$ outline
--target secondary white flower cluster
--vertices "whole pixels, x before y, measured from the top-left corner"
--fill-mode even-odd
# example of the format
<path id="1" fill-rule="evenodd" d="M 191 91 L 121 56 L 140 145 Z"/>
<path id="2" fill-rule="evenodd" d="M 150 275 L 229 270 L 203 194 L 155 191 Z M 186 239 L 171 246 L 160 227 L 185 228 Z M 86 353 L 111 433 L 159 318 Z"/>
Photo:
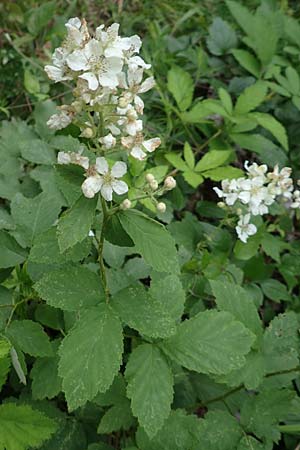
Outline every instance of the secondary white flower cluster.
<path id="1" fill-rule="evenodd" d="M 160 138 L 146 139 L 143 133 L 143 123 L 139 116 L 143 114 L 144 104 L 140 96 L 154 86 L 154 77 L 148 77 L 143 81 L 144 69 L 148 69 L 152 66 L 146 63 L 138 54 L 142 44 L 141 39 L 136 35 L 129 37 L 122 37 L 118 36 L 119 24 L 115 23 L 106 29 L 103 24 L 96 29 L 94 37 L 90 35 L 85 21 L 78 18 L 72 18 L 66 23 L 67 35 L 61 47 L 57 48 L 52 57 L 52 65 L 48 65 L 44 68 L 50 78 L 56 82 L 71 81 L 77 83 L 73 92 L 76 99 L 69 105 L 60 106 L 60 113 L 53 115 L 48 122 L 49 127 L 56 130 L 64 128 L 72 122 L 81 129 L 81 136 L 96 139 L 102 150 L 110 150 L 119 145 L 135 158 L 141 160 L 145 159 L 147 152 L 153 152 L 160 144 Z"/>
<path id="2" fill-rule="evenodd" d="M 242 177 L 237 179 L 223 180 L 221 183 L 222 190 L 216 187 L 213 188 L 219 197 L 222 198 L 227 206 L 238 206 L 237 211 L 240 217 L 236 229 L 239 239 L 244 242 L 247 242 L 248 237 L 255 234 L 257 230 L 256 226 L 250 223 L 251 216 L 261 216 L 269 212 L 269 208 L 275 201 L 280 200 L 285 202 L 286 206 L 293 208 L 300 208 L 300 191 L 294 189 L 293 181 L 291 177 L 291 168 L 285 167 L 280 170 L 277 164 L 272 172 L 268 172 L 268 167 L 264 164 L 259 166 L 256 162 L 250 165 L 247 160 L 244 165 L 247 172 L 246 177 Z"/>

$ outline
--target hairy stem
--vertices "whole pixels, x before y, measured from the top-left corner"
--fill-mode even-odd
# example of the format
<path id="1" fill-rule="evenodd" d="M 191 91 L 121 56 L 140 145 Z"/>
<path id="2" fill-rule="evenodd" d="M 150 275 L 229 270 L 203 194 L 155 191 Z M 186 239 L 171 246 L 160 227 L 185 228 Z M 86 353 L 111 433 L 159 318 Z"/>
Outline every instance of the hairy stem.
<path id="1" fill-rule="evenodd" d="M 105 267 L 103 257 L 104 235 L 105 228 L 107 221 L 108 216 L 106 204 L 104 199 L 101 196 L 101 200 L 103 215 L 103 220 L 101 232 L 98 249 L 98 259 L 100 267 L 100 272 L 104 290 L 106 302 L 107 304 L 109 301 L 110 295 L 107 283 Z"/>

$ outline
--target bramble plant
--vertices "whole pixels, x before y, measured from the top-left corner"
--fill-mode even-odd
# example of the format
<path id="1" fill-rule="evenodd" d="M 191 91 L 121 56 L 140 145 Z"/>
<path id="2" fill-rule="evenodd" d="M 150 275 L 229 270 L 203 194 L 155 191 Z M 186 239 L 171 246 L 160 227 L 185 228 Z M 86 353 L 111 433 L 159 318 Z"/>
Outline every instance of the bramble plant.
<path id="1" fill-rule="evenodd" d="M 3 122 L 0 132 L 0 194 L 3 199 L 0 211 L 0 450 L 113 450 L 294 450 L 299 447 L 300 424 L 299 363 L 299 297 L 298 288 L 300 249 L 297 239 L 300 202 L 300 191 L 296 188 L 300 170 L 292 140 L 295 129 L 281 124 L 279 110 L 286 109 L 295 122 L 300 121 L 298 61 L 300 42 L 289 29 L 300 31 L 299 23 L 266 1 L 253 13 L 237 2 L 227 0 L 227 7 L 247 37 L 241 38 L 232 25 L 217 16 L 200 37 L 181 36 L 160 40 L 155 25 L 149 26 L 153 41 L 145 36 L 145 55 L 139 35 L 119 36 L 119 23 L 93 28 L 84 19 L 72 18 L 66 21 L 66 32 L 60 44 L 55 35 L 52 57 L 47 47 L 43 70 L 61 99 L 59 107 L 40 93 L 33 69 L 25 68 L 25 88 L 38 102 L 28 121 L 14 120 Z M 34 11 L 27 29 L 35 38 L 47 22 L 42 14 L 54 15 L 54 2 L 45 2 Z M 9 36 L 8 40 L 27 64 L 29 59 Z M 186 17 L 178 17 L 179 24 L 193 17 L 195 9 Z M 204 37 L 206 45 L 192 47 Z"/>

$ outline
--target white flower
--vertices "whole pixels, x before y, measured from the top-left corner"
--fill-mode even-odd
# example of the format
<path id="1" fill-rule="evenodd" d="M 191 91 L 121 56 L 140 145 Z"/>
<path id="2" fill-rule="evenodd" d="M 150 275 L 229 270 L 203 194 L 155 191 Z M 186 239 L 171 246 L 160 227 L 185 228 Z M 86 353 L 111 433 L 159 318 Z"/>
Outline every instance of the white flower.
<path id="1" fill-rule="evenodd" d="M 58 82 L 66 80 L 70 80 L 72 79 L 72 75 L 70 74 L 66 74 L 66 70 L 68 70 L 68 65 L 67 67 L 66 59 L 68 55 L 68 52 L 63 48 L 62 47 L 55 49 L 55 50 L 52 56 L 52 65 L 46 65 L 44 69 L 50 79 L 56 82 Z"/>
<path id="2" fill-rule="evenodd" d="M 296 190 L 293 192 L 293 196 L 292 200 L 293 200 L 290 206 L 291 208 L 296 209 L 300 208 L 300 191 L 298 190 Z"/>
<path id="3" fill-rule="evenodd" d="M 124 58 L 124 52 L 130 50 L 132 43 L 130 38 L 121 38 L 118 34 L 119 28 L 119 24 L 114 23 L 104 31 L 104 25 L 99 26 L 96 30 L 96 39 L 100 42 L 104 49 L 104 53 L 106 57 L 111 57 Z"/>
<path id="4" fill-rule="evenodd" d="M 82 185 L 82 190 L 85 196 L 89 198 L 93 198 L 96 193 L 100 192 L 104 199 L 111 202 L 113 192 L 119 195 L 121 195 L 127 192 L 128 188 L 127 184 L 123 181 L 118 179 L 124 176 L 127 170 L 127 165 L 123 162 L 119 161 L 114 164 L 110 171 L 107 161 L 104 157 L 100 157 L 96 159 L 96 163 L 94 167 L 90 170 L 91 175 L 87 177 L 87 178 Z"/>
<path id="5" fill-rule="evenodd" d="M 142 120 L 138 120 L 138 115 L 136 111 L 132 105 L 128 105 L 127 107 L 123 109 L 121 108 L 117 108 L 117 112 L 119 115 L 123 115 L 123 117 L 118 120 L 118 124 L 119 126 L 123 126 L 126 132 L 127 133 L 131 136 L 135 136 L 137 133 L 142 131 L 143 127 L 143 125 Z"/>
<path id="6" fill-rule="evenodd" d="M 122 59 L 115 57 L 108 57 L 104 56 L 103 48 L 100 43 L 100 42 L 95 39 L 91 39 L 84 47 L 82 50 L 76 50 L 67 57 L 67 63 L 70 68 L 75 71 L 82 71 L 86 72 L 78 76 L 88 82 L 89 89 L 96 90 L 99 86 L 114 88 L 118 85 L 118 75 L 122 69 L 123 63 Z"/>
<path id="7" fill-rule="evenodd" d="M 64 111 L 60 112 L 62 113 L 52 115 L 47 122 L 48 127 L 51 129 L 55 130 L 59 130 L 65 128 L 72 122 L 72 118 Z"/>
<path id="8" fill-rule="evenodd" d="M 78 153 L 74 152 L 66 152 L 60 151 L 57 156 L 57 160 L 58 164 L 64 165 L 69 164 L 73 164 L 78 165 L 82 167 L 86 170 L 89 168 L 89 158 L 87 157 L 81 156 L 83 149 Z"/>
<path id="9" fill-rule="evenodd" d="M 267 165 L 264 164 L 259 166 L 256 162 L 255 164 L 255 162 L 250 165 L 249 166 L 249 161 L 245 161 L 244 166 L 247 171 L 248 172 L 250 177 L 253 178 L 259 177 L 264 183 L 266 179 L 266 177 L 265 175 L 268 169 Z"/>
<path id="10" fill-rule="evenodd" d="M 65 25 L 67 29 L 68 34 L 66 40 L 64 41 L 64 45 L 69 51 L 73 51 L 74 49 L 79 47 L 86 41 L 90 38 L 90 37 L 85 20 L 81 21 L 78 17 L 72 18 L 68 20 L 68 21 Z"/>
<path id="11" fill-rule="evenodd" d="M 106 149 L 110 149 L 114 147 L 116 144 L 116 138 L 110 133 L 105 136 L 101 138 L 99 138 L 99 142 L 103 144 L 103 145 Z"/>
<path id="12" fill-rule="evenodd" d="M 249 236 L 250 236 L 254 235 L 257 231 L 257 229 L 255 225 L 249 223 L 250 219 L 250 214 L 248 213 L 247 215 L 241 216 L 237 226 L 235 228 L 239 238 L 242 242 L 246 243 Z"/>
<path id="13" fill-rule="evenodd" d="M 149 77 L 142 82 L 143 74 L 143 69 L 139 68 L 132 70 L 132 66 L 130 66 L 127 75 L 127 83 L 125 77 L 125 73 L 121 72 L 122 78 L 121 76 L 119 85 L 123 88 L 127 90 L 123 95 L 120 100 L 124 99 L 125 104 L 133 101 L 136 109 L 141 115 L 143 113 L 144 105 L 143 101 L 138 94 L 144 93 L 150 90 L 155 84 L 153 77 Z"/>
<path id="14" fill-rule="evenodd" d="M 146 152 L 153 152 L 161 143 L 160 138 L 153 138 L 148 140 L 144 140 L 142 133 L 139 133 L 135 136 L 129 136 L 121 138 L 121 142 L 124 147 L 130 150 L 130 154 L 136 159 L 143 160 L 147 156 Z"/>

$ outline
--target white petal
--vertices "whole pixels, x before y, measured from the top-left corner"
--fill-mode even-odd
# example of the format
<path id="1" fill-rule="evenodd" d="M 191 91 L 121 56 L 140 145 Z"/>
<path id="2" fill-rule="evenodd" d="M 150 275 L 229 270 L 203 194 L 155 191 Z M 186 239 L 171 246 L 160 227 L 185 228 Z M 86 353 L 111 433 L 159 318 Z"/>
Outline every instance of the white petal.
<path id="1" fill-rule="evenodd" d="M 128 188 L 127 184 L 123 181 L 119 180 L 116 180 L 112 182 L 112 187 L 114 192 L 119 195 L 126 194 L 124 193 L 128 192 Z"/>
<path id="2" fill-rule="evenodd" d="M 217 187 L 214 187 L 213 190 L 215 191 L 219 198 L 223 198 L 224 196 L 224 194 L 222 190 Z"/>
<path id="3" fill-rule="evenodd" d="M 128 122 L 126 126 L 126 130 L 129 135 L 134 136 L 140 131 L 142 131 L 143 127 L 143 123 L 142 120 L 135 120 L 137 121 L 132 121 Z"/>
<path id="4" fill-rule="evenodd" d="M 137 56 L 132 56 L 128 61 L 128 65 L 133 67 L 131 68 L 133 68 L 136 66 L 141 67 L 145 69 L 147 69 L 151 68 L 151 64 L 147 64 L 141 57 Z"/>
<path id="5" fill-rule="evenodd" d="M 144 69 L 140 68 L 135 70 L 130 70 L 129 68 L 127 76 L 128 78 L 128 82 L 130 86 L 139 85 L 142 80 L 143 74 L 143 70 Z"/>
<path id="6" fill-rule="evenodd" d="M 87 81 L 89 89 L 94 90 L 95 90 L 98 88 L 99 84 L 97 77 L 92 73 L 91 72 L 87 72 L 83 74 L 78 77 L 81 78 Z"/>
<path id="7" fill-rule="evenodd" d="M 111 58 L 107 58 L 108 68 L 109 66 L 109 72 L 118 73 L 120 73 L 122 69 L 123 65 L 123 60 L 117 57 L 109 57 Z"/>
<path id="8" fill-rule="evenodd" d="M 143 114 L 144 107 L 144 103 L 142 99 L 137 95 L 135 95 L 134 98 L 134 102 L 136 111 L 140 114 Z"/>
<path id="9" fill-rule="evenodd" d="M 91 176 L 86 179 L 81 186 L 83 194 L 88 198 L 92 198 L 96 195 L 95 194 L 99 192 L 103 183 L 103 178 L 98 175 L 94 175 L 96 176 Z"/>
<path id="10" fill-rule="evenodd" d="M 161 143 L 161 142 L 160 138 L 153 138 L 143 142 L 143 145 L 148 152 L 153 152 Z"/>
<path id="11" fill-rule="evenodd" d="M 250 201 L 251 195 L 249 191 L 244 191 L 238 194 L 238 198 L 242 201 L 242 203 L 246 204 Z"/>
<path id="12" fill-rule="evenodd" d="M 131 151 L 130 154 L 135 158 L 139 160 L 143 160 L 147 156 L 145 152 L 138 146 L 134 146 Z"/>
<path id="13" fill-rule="evenodd" d="M 81 50 L 75 50 L 74 52 L 69 55 L 66 59 L 68 65 L 72 70 L 76 71 L 85 70 L 89 68 L 88 62 L 83 51 Z"/>
<path id="14" fill-rule="evenodd" d="M 69 164 L 71 162 L 71 158 L 70 154 L 66 152 L 60 151 L 59 153 L 58 151 L 57 160 L 58 164 Z"/>
<path id="15" fill-rule="evenodd" d="M 144 93 L 148 91 L 153 88 L 155 84 L 154 77 L 149 77 L 142 83 L 138 91 L 140 93 Z"/>
<path id="16" fill-rule="evenodd" d="M 62 81 L 63 76 L 64 74 L 64 70 L 61 68 L 54 66 L 50 65 L 46 65 L 44 69 L 50 79 L 56 82 Z"/>
<path id="17" fill-rule="evenodd" d="M 120 178 L 123 176 L 124 176 L 127 171 L 127 164 L 121 161 L 117 161 L 113 166 L 111 170 L 111 172 L 112 176 L 116 178 Z"/>
<path id="18" fill-rule="evenodd" d="M 91 39 L 85 46 L 83 51 L 87 59 L 92 58 L 90 57 L 95 57 L 103 55 L 103 49 L 101 44 L 98 40 L 94 39 Z"/>
<path id="19" fill-rule="evenodd" d="M 99 157 L 97 158 L 96 159 L 96 164 L 95 164 L 97 172 L 103 175 L 104 174 L 105 174 L 109 171 L 109 167 L 107 162 L 105 158 L 103 157 Z"/>
<path id="20" fill-rule="evenodd" d="M 112 200 L 112 196 L 113 190 L 111 185 L 109 184 L 103 184 L 101 188 L 101 194 L 106 201 L 110 201 Z"/>
<path id="21" fill-rule="evenodd" d="M 98 75 L 99 79 L 99 83 L 104 87 L 114 88 L 117 87 L 118 83 L 118 78 L 116 74 L 109 72 L 105 73 L 102 73 Z"/>
<path id="22" fill-rule="evenodd" d="M 72 27 L 76 27 L 74 28 L 80 29 L 81 25 L 81 21 L 80 20 L 78 17 L 74 17 L 76 18 L 71 18 L 67 21 L 65 25 L 67 28 Z"/>
<path id="23" fill-rule="evenodd" d="M 138 53 L 141 47 L 142 43 L 141 39 L 138 35 L 134 35 L 129 38 L 130 42 L 130 51 L 132 51 L 132 53 Z"/>
<path id="24" fill-rule="evenodd" d="M 255 234 L 257 230 L 257 227 L 253 224 L 249 224 L 247 228 L 247 234 L 250 236 Z"/>

